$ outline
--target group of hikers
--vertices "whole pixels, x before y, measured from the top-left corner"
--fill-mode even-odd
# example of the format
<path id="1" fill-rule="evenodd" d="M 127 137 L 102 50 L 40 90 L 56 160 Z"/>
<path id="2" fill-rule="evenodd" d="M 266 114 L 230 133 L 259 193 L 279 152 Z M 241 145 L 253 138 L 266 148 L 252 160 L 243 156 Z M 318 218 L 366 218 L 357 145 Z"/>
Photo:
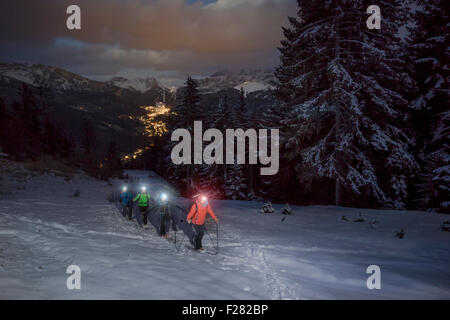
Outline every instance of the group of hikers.
<path id="1" fill-rule="evenodd" d="M 160 216 L 159 220 L 160 224 L 159 229 L 160 236 L 167 239 L 170 228 L 170 223 L 172 220 L 172 229 L 177 231 L 177 227 L 174 220 L 171 216 L 168 204 L 168 199 L 167 194 L 161 193 L 157 199 L 153 199 L 147 191 L 145 186 L 141 187 L 141 192 L 134 197 L 125 185 L 119 196 L 119 200 L 122 206 L 124 215 L 131 221 L 133 218 L 133 204 L 136 203 L 142 216 L 142 227 L 148 230 L 148 216 L 152 208 Z M 185 219 L 188 224 L 192 224 L 193 228 L 193 236 L 191 240 L 195 250 L 203 251 L 202 240 L 206 230 L 205 225 L 205 221 L 208 214 L 218 224 L 218 219 L 212 210 L 207 197 L 203 195 L 194 196 L 194 201 Z"/>

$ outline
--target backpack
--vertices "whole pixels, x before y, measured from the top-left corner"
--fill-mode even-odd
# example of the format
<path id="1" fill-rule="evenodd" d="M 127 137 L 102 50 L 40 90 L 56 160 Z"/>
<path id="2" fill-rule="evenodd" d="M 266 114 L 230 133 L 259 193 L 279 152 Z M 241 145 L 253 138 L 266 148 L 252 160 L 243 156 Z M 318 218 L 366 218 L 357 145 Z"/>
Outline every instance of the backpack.
<path id="1" fill-rule="evenodd" d="M 141 193 L 138 196 L 138 204 L 140 205 L 144 204 L 149 205 L 150 203 L 150 195 L 146 193 L 145 194 Z"/>
<path id="2" fill-rule="evenodd" d="M 195 211 L 192 217 L 192 221 L 193 221 L 197 214 L 198 210 L 197 201 L 195 200 L 192 202 L 191 203 L 190 207 L 193 208 L 191 207 L 195 206 Z"/>

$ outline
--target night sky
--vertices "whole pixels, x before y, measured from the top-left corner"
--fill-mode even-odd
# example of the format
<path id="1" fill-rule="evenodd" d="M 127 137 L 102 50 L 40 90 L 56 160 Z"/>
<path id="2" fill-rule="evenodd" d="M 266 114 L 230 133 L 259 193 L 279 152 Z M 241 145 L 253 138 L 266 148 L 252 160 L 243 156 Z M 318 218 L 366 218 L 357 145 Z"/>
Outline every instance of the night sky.
<path id="1" fill-rule="evenodd" d="M 61 67 L 94 79 L 105 80 L 114 76 L 137 77 L 155 76 L 167 84 L 177 84 L 188 75 L 200 76 L 224 69 L 237 70 L 243 68 L 270 68 L 278 63 L 277 47 L 282 37 L 281 27 L 287 24 L 287 15 L 296 15 L 296 0 L 208 0 L 204 1 L 188 0 L 45 0 L 1 0 L 0 5 L 0 62 L 29 62 Z M 72 4 L 80 5 L 82 17 L 82 30 L 69 31 L 66 27 L 66 7 Z"/>

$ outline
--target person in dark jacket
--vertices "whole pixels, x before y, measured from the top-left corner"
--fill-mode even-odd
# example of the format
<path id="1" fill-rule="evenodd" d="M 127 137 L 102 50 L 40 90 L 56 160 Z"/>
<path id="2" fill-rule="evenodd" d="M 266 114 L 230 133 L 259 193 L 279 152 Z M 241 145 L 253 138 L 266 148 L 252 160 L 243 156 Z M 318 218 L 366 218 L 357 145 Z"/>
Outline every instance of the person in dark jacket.
<path id="1" fill-rule="evenodd" d="M 125 185 L 122 189 L 122 191 L 119 196 L 120 203 L 122 204 L 123 211 L 123 215 L 128 217 L 129 220 L 133 219 L 132 218 L 132 209 L 133 205 L 132 200 L 132 194 L 128 191 L 126 186 Z"/>

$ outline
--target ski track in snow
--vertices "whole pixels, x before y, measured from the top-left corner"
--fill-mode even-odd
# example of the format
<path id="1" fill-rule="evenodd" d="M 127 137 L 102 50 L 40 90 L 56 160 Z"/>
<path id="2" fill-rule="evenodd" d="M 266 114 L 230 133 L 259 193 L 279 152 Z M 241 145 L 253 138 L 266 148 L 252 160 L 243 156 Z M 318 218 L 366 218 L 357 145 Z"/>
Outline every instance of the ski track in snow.
<path id="1" fill-rule="evenodd" d="M 219 232 L 220 247 L 218 255 L 202 254 L 184 248 L 190 241 L 179 232 L 176 239 L 184 241 L 180 251 L 175 251 L 174 243 L 162 239 L 151 224 L 149 230 L 143 230 L 136 218 L 131 221 L 126 220 L 116 206 L 106 201 L 108 194 L 118 190 L 123 181 L 116 181 L 111 185 L 83 177 L 68 182 L 53 176 L 38 176 L 17 182 L 16 191 L 0 199 L 0 298 L 83 299 L 290 299 L 340 298 L 344 299 L 415 298 L 450 298 L 450 291 L 445 284 L 450 282 L 450 241 L 448 233 L 439 231 L 440 224 L 448 217 L 415 212 L 402 212 L 325 207 L 292 207 L 297 214 L 280 223 L 280 214 L 263 215 L 258 213 L 261 203 L 237 201 L 213 201 L 213 208 L 220 219 Z M 130 172 L 132 178 L 128 185 L 148 184 L 153 195 L 161 188 L 170 189 L 157 175 L 146 172 Z M 379 263 L 382 267 L 383 290 L 367 290 L 365 267 Z M 82 272 L 82 288 L 79 292 L 66 290 L 66 267 L 72 264 L 80 265 Z M 368 220 L 381 220 L 375 231 L 366 224 L 339 221 L 343 213 L 350 219 L 355 218 L 360 210 Z M 214 228 L 208 228 L 212 241 L 206 233 L 203 242 L 205 248 L 214 251 Z M 400 228 L 406 229 L 406 238 L 400 241 L 392 236 Z M 79 198 L 70 197 L 74 190 L 82 190 Z M 174 198 L 177 205 L 186 204 L 186 199 Z"/>
<path id="2" fill-rule="evenodd" d="M 244 248 L 247 255 L 243 258 L 237 259 L 241 264 L 250 263 L 253 269 L 260 273 L 266 289 L 271 299 L 275 300 L 280 299 L 301 299 L 296 293 L 295 289 L 292 288 L 284 283 L 283 282 L 268 262 L 263 250 L 261 248 L 262 246 L 252 244 L 248 241 L 243 239 L 238 233 L 234 231 L 228 226 L 223 226 L 223 233 L 229 235 L 234 243 L 237 243 Z"/>

